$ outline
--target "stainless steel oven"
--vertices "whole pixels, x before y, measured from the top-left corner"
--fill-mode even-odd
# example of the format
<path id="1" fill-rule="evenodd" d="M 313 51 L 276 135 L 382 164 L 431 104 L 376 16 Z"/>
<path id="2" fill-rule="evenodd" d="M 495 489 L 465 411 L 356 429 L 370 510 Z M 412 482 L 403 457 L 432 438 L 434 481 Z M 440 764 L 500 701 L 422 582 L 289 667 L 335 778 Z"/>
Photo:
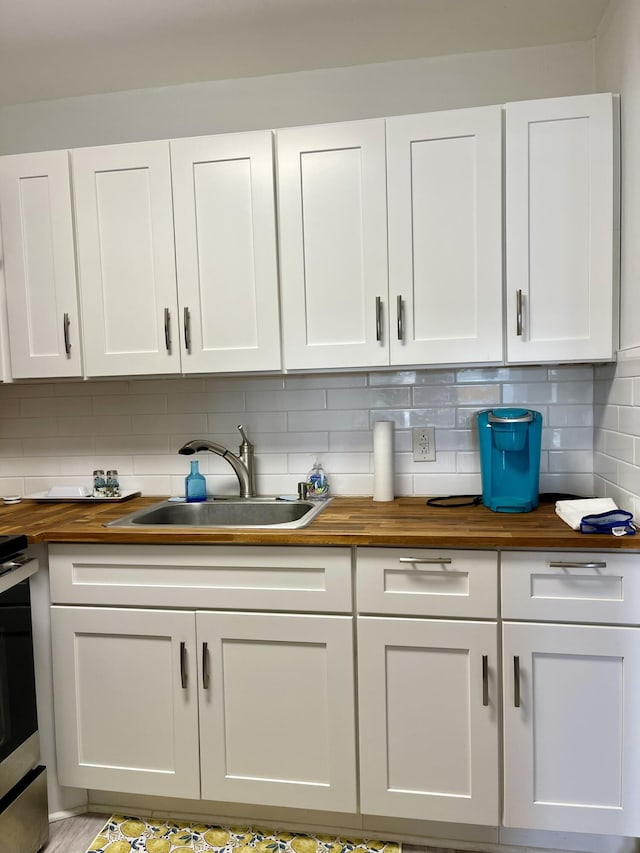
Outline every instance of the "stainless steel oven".
<path id="1" fill-rule="evenodd" d="M 37 561 L 26 558 L 27 539 L 22 536 L 0 536 L 0 853 L 34 853 L 46 843 L 48 836 L 48 812 L 45 768 L 40 765 L 40 749 L 37 720 L 29 578 L 38 568 Z"/>

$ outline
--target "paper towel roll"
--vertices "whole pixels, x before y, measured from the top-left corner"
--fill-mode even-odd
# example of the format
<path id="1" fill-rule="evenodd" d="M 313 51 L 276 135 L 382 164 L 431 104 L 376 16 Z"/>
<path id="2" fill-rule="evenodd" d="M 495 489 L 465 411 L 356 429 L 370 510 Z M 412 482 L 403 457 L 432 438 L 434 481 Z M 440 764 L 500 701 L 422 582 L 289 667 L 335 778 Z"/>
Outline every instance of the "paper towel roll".
<path id="1" fill-rule="evenodd" d="M 384 420 L 374 422 L 373 433 L 374 467 L 374 482 L 373 501 L 392 501 L 394 497 L 394 421 Z"/>

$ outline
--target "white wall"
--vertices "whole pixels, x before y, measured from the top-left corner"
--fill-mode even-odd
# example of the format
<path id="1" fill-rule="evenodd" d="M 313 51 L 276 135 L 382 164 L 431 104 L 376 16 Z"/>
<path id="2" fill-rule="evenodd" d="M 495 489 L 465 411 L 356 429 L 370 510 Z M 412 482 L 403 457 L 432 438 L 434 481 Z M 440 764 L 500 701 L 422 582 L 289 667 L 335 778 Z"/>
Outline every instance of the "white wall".
<path id="1" fill-rule="evenodd" d="M 594 409 L 595 437 L 594 474 L 597 493 L 613 497 L 618 503 L 640 517 L 640 348 L 640 195 L 640 2 L 636 0 L 612 0 L 598 36 L 595 50 L 597 85 L 599 90 L 619 92 L 621 96 L 621 343 L 617 368 L 607 367 L 596 368 L 595 405 Z"/>
<path id="2" fill-rule="evenodd" d="M 594 90 L 593 47 L 591 41 L 542 47 L 477 53 L 194 84 L 65 99 L 0 108 L 0 154 L 245 130 L 270 128 L 463 107 L 561 95 L 587 93 Z"/>

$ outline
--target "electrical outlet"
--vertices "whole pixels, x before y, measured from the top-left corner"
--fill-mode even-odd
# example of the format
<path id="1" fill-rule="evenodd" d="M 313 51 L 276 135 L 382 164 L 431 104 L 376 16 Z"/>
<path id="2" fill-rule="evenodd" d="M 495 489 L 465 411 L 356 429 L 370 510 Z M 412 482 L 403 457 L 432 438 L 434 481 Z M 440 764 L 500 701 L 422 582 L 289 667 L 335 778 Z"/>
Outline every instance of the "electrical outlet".
<path id="1" fill-rule="evenodd" d="M 435 429 L 432 427 L 414 427 L 412 430 L 413 461 L 435 461 L 436 457 L 435 438 Z"/>

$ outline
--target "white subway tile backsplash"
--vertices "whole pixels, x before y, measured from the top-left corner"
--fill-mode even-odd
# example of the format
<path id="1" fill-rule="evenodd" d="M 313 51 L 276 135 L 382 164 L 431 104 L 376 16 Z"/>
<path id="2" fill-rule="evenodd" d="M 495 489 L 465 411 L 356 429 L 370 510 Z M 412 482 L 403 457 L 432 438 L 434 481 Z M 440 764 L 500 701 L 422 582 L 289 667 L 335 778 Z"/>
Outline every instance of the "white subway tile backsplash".
<path id="1" fill-rule="evenodd" d="M 94 454 L 96 447 L 95 439 L 91 436 L 73 437 L 59 436 L 27 438 L 22 439 L 22 453 L 26 456 L 53 456 L 57 455 L 74 456 L 90 456 Z M 0 442 L 0 453 L 2 452 Z"/>
<path id="2" fill-rule="evenodd" d="M 20 406 L 21 401 L 18 399 L 9 399 L 7 400 L 3 400 L 2 406 L 0 406 L 0 418 L 15 418 L 21 415 Z"/>
<path id="3" fill-rule="evenodd" d="M 288 427 L 290 431 L 298 432 L 324 430 L 330 431 L 337 430 L 361 430 L 369 428 L 369 410 L 356 411 L 326 410 L 311 412 L 289 412 L 288 417 Z"/>
<path id="4" fill-rule="evenodd" d="M 547 421 L 547 425 L 553 427 L 592 427 L 594 420 L 594 407 L 589 404 L 583 404 L 569 405 L 557 404 L 549 407 Z"/>
<path id="5" fill-rule="evenodd" d="M 24 440 L 9 438 L 7 439 L 0 439 L 0 457 L 12 457 L 21 456 L 23 452 Z"/>
<path id="6" fill-rule="evenodd" d="M 333 452 L 346 451 L 368 451 L 372 450 L 373 444 L 373 437 L 372 432 L 368 430 L 350 432 L 334 431 L 328 434 L 328 449 Z M 398 448 L 398 441 L 401 433 L 397 432 L 394 435 L 396 451 Z"/>
<path id="7" fill-rule="evenodd" d="M 113 436 L 100 436 L 95 439 L 95 453 L 102 456 L 109 455 L 120 455 L 157 454 L 170 453 L 170 438 L 165 435 L 115 435 Z M 181 444 L 176 444 L 177 448 Z"/>
<path id="8" fill-rule="evenodd" d="M 135 379 L 130 381 L 129 389 L 129 393 L 136 395 L 141 394 L 167 394 L 165 395 L 203 392 L 205 389 L 205 379 L 201 377 L 183 377 L 179 378 L 163 378 Z"/>
<path id="9" fill-rule="evenodd" d="M 285 452 L 307 452 L 312 453 L 328 451 L 330 432 L 281 432 L 279 433 L 268 433 L 260 434 L 257 443 L 257 453 L 262 454 Z M 236 440 L 236 435 L 228 441 L 222 440 L 223 445 L 233 447 Z"/>
<path id="10" fill-rule="evenodd" d="M 165 414 L 167 410 L 167 399 L 166 395 L 153 394 L 141 395 L 130 394 L 132 395 L 108 395 L 96 396 L 93 400 L 93 414 L 101 416 L 117 412 L 121 414 Z"/>
<path id="11" fill-rule="evenodd" d="M 503 385 L 503 404 L 510 406 L 534 407 L 538 404 L 553 403 L 562 403 L 566 404 L 585 403 L 592 405 L 593 399 L 593 383 L 586 381 L 582 382 L 569 381 L 561 382 L 519 383 L 511 384 L 507 383 Z"/>
<path id="12" fill-rule="evenodd" d="M 477 382 L 481 383 L 492 382 L 546 382 L 548 378 L 546 369 L 542 367 L 496 367 L 492 368 L 461 368 L 456 371 L 456 380 L 460 383 Z"/>
<path id="13" fill-rule="evenodd" d="M 165 411 L 172 413 L 190 413 L 235 411 L 243 412 L 246 408 L 245 394 L 241 391 L 217 390 L 212 392 L 199 391 L 165 396 Z"/>
<path id="14" fill-rule="evenodd" d="M 593 465 L 593 455 L 592 451 L 548 451 L 549 473 L 559 473 L 563 472 L 574 473 L 587 473 L 592 471 Z"/>
<path id="15" fill-rule="evenodd" d="M 455 383 L 455 372 L 452 370 L 406 370 L 402 371 L 373 372 L 369 374 L 369 384 L 371 387 L 382 386 L 388 387 L 402 385 L 408 386 L 431 385 L 451 385 Z"/>
<path id="16" fill-rule="evenodd" d="M 92 436 L 99 435 L 128 434 L 132 432 L 132 418 L 126 415 L 111 414 L 110 415 L 79 417 L 63 417 L 57 418 L 57 430 L 49 431 L 42 434 L 54 434 L 73 436 Z M 30 419 L 38 423 L 47 423 L 54 424 L 52 420 L 35 419 Z"/>
<path id="17" fill-rule="evenodd" d="M 327 408 L 332 409 L 352 409 L 356 408 L 367 409 L 408 408 L 410 404 L 410 390 L 406 388 L 370 388 L 366 389 L 330 389 L 327 393 Z"/>
<path id="18" fill-rule="evenodd" d="M 394 410 L 384 410 L 384 419 L 393 420 L 397 429 L 409 429 L 415 426 L 454 427 L 455 421 L 455 408 L 443 408 L 437 408 Z M 371 429 L 373 423 L 383 417 L 382 412 L 378 411 L 371 413 Z"/>
<path id="19" fill-rule="evenodd" d="M 282 391 L 250 391 L 246 393 L 246 409 L 250 412 L 265 412 L 302 411 L 326 408 L 326 392 L 322 390 L 286 390 Z"/>
<path id="20" fill-rule="evenodd" d="M 609 431 L 604 431 L 604 452 L 610 456 L 625 462 L 634 464 L 634 438 L 631 436 Z"/>
<path id="21" fill-rule="evenodd" d="M 543 428 L 542 435 L 542 446 L 545 449 L 556 450 L 586 450 L 591 451 L 593 447 L 593 429 L 590 427 L 582 428 Z"/>
<path id="22" fill-rule="evenodd" d="M 56 419 L 44 418 L 12 418 L 0 419 L 0 437 L 5 437 L 46 436 L 58 434 L 58 425 Z"/>
<path id="23" fill-rule="evenodd" d="M 127 380 L 97 380 L 77 382 L 72 381 L 56 383 L 49 386 L 50 394 L 63 397 L 80 396 L 84 396 L 93 398 L 104 395 L 111 396 L 121 396 L 129 394 L 130 390 L 130 382 Z"/>
<path id="24" fill-rule="evenodd" d="M 194 437 L 207 433 L 207 415 L 203 413 L 183 414 L 149 415 L 132 415 L 130 428 L 126 431 L 133 434 L 152 434 L 156 433 L 167 434 L 184 433 Z"/>
<path id="25" fill-rule="evenodd" d="M 67 416 L 80 416 L 92 414 L 92 399 L 85 397 L 49 397 L 45 398 L 26 398 L 19 401 L 20 416 L 25 418 Z"/>
<path id="26" fill-rule="evenodd" d="M 367 378 L 365 374 L 348 373 L 346 374 L 338 373 L 336 374 L 321 374 L 303 375 L 291 374 L 284 377 L 284 387 L 291 390 L 313 389 L 350 388 L 364 387 L 367 383 Z"/>
<path id="27" fill-rule="evenodd" d="M 544 425 L 541 469 L 547 481 L 558 485 L 556 491 L 572 491 L 571 483 L 589 482 L 589 494 L 593 488 L 594 370 L 588 365 L 561 367 L 508 367 L 383 370 L 320 374 L 185 377 L 45 383 L 0 386 L 0 494 L 40 491 L 57 484 L 89 483 L 93 467 L 117 467 L 124 488 L 138 488 L 150 495 L 182 494 L 189 460 L 176 452 L 184 442 L 201 436 L 237 451 L 240 441 L 236 426 L 242 422 L 256 449 L 258 490 L 266 494 L 293 493 L 317 456 L 325 464 L 334 494 L 371 494 L 373 489 L 373 425 L 378 419 L 395 422 L 395 494 L 444 494 L 479 493 L 480 485 L 476 416 L 480 409 L 511 405 L 535 408 L 543 414 Z M 611 489 L 613 481 L 604 476 L 624 461 L 608 454 L 618 454 L 628 462 L 634 451 L 633 437 L 640 439 L 640 416 L 632 406 L 619 403 L 597 408 L 597 417 L 614 433 L 626 434 L 626 441 L 611 437 L 598 458 L 598 477 Z M 198 454 L 211 493 L 237 495 L 239 483 L 227 463 L 213 454 Z M 436 427 L 436 461 L 413 462 L 411 431 L 414 426 Z M 616 393 L 620 399 L 633 390 L 633 378 L 626 376 Z M 598 385 L 607 385 L 606 373 L 598 369 Z"/>
<path id="28" fill-rule="evenodd" d="M 245 412 L 239 413 L 232 414 L 222 413 L 208 414 L 207 419 L 208 426 L 205 431 L 216 441 L 219 434 L 234 434 L 239 442 L 239 434 L 237 430 L 237 425 L 242 424 L 248 433 L 263 433 L 286 432 L 286 424 L 287 416 L 285 412 L 265 412 L 255 413 Z"/>

